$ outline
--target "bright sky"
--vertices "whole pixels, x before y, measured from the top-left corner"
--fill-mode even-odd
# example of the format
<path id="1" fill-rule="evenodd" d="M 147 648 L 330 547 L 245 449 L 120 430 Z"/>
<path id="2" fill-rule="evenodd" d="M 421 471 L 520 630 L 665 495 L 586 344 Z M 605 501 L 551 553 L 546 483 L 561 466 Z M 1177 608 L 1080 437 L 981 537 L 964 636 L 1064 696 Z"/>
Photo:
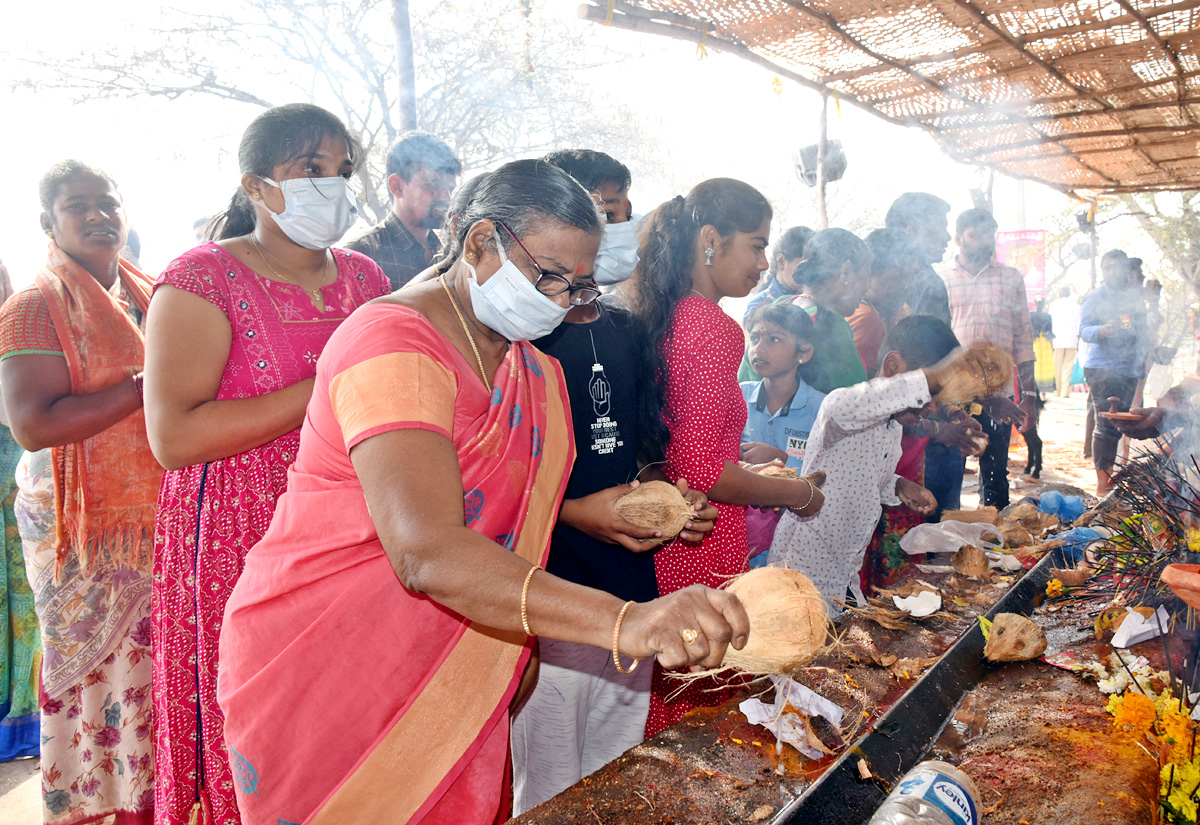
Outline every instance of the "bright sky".
<path id="1" fill-rule="evenodd" d="M 28 282 L 44 255 L 44 238 L 38 226 L 37 180 L 54 161 L 73 156 L 106 169 L 119 181 L 131 221 L 142 237 L 144 266 L 154 273 L 193 243 L 193 219 L 221 208 L 237 184 L 236 147 L 242 128 L 259 110 L 246 105 L 199 98 L 88 101 L 74 104 L 62 91 L 9 88 L 14 79 L 31 72 L 22 62 L 36 50 L 81 53 L 100 43 L 139 43 L 160 20 L 158 0 L 127 0 L 119 5 L 60 0 L 53 4 L 54 26 L 45 25 L 46 6 L 12 4 L 0 33 L 0 108 L 6 128 L 0 131 L 0 151 L 11 160 L 5 198 L 0 201 L 0 254 L 18 283 Z M 785 81 L 782 94 L 775 93 L 772 73 L 715 51 L 701 61 L 690 44 L 599 27 L 575 18 L 575 3 L 546 0 L 540 14 L 567 19 L 598 48 L 633 55 L 598 72 L 595 82 L 642 114 L 648 132 L 668 148 L 672 163 L 670 181 L 639 174 L 639 158 L 622 158 L 635 173 L 631 196 L 639 213 L 709 176 L 740 177 L 761 189 L 775 205 L 778 227 L 815 221 L 813 190 L 798 182 L 792 168 L 792 150 L 817 141 L 817 95 Z M 894 196 L 909 190 L 927 190 L 949 200 L 955 213 L 970 206 L 968 188 L 979 185 L 979 171 L 948 161 L 924 132 L 892 126 L 847 105 L 838 116 L 831 105 L 830 136 L 842 140 L 850 163 L 844 180 L 830 187 L 831 225 L 850 224 L 876 225 Z M 1020 192 L 1014 181 L 998 178 L 993 192 L 1001 229 L 1019 229 Z M 1038 217 L 1060 210 L 1069 201 L 1045 187 L 1025 186 L 1027 228 L 1038 228 Z M 413 0 L 414 12 L 434 7 L 459 15 L 469 1 L 452 8 L 435 0 Z M 242 71 L 255 71 L 254 55 L 247 54 Z"/>

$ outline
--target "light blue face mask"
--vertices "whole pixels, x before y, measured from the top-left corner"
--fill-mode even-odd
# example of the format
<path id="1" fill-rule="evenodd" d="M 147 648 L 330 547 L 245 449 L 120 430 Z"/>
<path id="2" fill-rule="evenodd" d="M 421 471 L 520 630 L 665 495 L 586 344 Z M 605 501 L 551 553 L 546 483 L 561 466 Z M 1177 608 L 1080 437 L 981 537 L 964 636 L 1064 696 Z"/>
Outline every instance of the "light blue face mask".
<path id="1" fill-rule="evenodd" d="M 502 266 L 483 284 L 478 284 L 476 268 L 464 259 L 463 263 L 470 272 L 468 283 L 473 312 L 481 323 L 511 341 L 535 340 L 550 334 L 562 321 L 570 308 L 561 306 L 539 291 L 505 254 L 498 237 L 493 236 Z"/>
<path id="2" fill-rule="evenodd" d="M 594 277 L 597 285 L 612 285 L 626 281 L 632 276 L 639 261 L 639 244 L 637 236 L 637 219 L 633 219 L 621 223 L 607 224 L 594 264 Z"/>
<path id="3" fill-rule="evenodd" d="M 354 196 L 348 179 L 339 176 L 328 178 L 294 178 L 278 182 L 266 177 L 260 179 L 282 190 L 285 206 L 284 212 L 271 215 L 283 233 L 300 246 L 315 250 L 327 249 L 337 243 L 354 223 L 357 215 Z"/>

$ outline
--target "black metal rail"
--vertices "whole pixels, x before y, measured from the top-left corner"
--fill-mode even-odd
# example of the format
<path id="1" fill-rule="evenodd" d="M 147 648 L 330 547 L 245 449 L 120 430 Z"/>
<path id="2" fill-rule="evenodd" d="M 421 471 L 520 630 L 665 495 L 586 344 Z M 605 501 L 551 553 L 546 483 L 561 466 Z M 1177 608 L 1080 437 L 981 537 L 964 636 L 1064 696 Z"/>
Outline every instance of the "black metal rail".
<path id="1" fill-rule="evenodd" d="M 985 641 L 978 623 L 974 622 L 940 658 L 877 722 L 828 769 L 815 783 L 774 817 L 771 825 L 856 825 L 867 822 L 893 786 L 932 746 L 963 697 L 983 679 L 991 666 L 983 656 Z M 1054 550 L 1032 568 L 984 615 L 990 619 L 1000 613 L 1030 614 L 1049 580 L 1051 568 L 1067 566 L 1059 550 Z M 862 780 L 857 766 L 860 759 L 866 759 L 875 780 Z"/>

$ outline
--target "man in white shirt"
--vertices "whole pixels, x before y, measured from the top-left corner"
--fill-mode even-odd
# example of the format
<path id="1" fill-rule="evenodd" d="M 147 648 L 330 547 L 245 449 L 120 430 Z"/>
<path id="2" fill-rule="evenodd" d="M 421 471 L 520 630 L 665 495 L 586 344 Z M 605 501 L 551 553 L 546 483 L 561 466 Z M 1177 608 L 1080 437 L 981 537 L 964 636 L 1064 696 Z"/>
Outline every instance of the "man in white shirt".
<path id="1" fill-rule="evenodd" d="M 1059 397 L 1069 397 L 1071 392 L 1070 378 L 1077 354 L 1081 307 L 1077 300 L 1071 297 L 1070 287 L 1063 287 L 1057 299 L 1050 303 L 1047 309 L 1052 319 L 1056 392 Z"/>

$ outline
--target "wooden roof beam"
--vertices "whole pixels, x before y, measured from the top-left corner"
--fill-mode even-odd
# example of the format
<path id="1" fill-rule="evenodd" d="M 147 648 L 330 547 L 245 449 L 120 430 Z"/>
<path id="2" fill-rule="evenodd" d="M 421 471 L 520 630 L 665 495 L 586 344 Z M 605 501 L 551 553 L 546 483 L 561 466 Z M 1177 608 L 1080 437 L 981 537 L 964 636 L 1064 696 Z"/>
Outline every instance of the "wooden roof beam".
<path id="1" fill-rule="evenodd" d="M 1055 37 L 1135 23 L 1150 26 L 1149 19 L 1177 11 L 1200 7 L 1200 0 L 1184 0 L 1178 3 L 1149 10 L 1144 13 L 1125 14 L 1118 17 L 1062 28 L 1017 35 L 1014 40 L 1023 46 L 1030 43 Z M 911 68 L 960 59 L 969 56 L 990 52 L 992 48 L 968 47 L 899 61 L 901 65 Z M 819 82 L 834 83 L 856 79 L 892 70 L 893 66 L 877 65 L 817 77 Z"/>
<path id="2" fill-rule="evenodd" d="M 752 51 L 744 45 L 708 34 L 704 29 L 703 21 L 698 21 L 695 28 L 674 23 L 659 22 L 642 16 L 617 13 L 606 23 L 607 7 L 584 3 L 577 8 L 578 17 L 596 23 L 635 32 L 657 35 L 693 43 L 698 45 L 702 43 L 709 49 L 732 54 L 764 68 L 805 88 L 821 93 L 837 94 L 841 101 L 857 107 L 892 124 L 904 127 L 914 126 L 933 132 L 918 122 L 900 119 L 883 112 L 852 94 L 826 87 L 788 68 Z"/>
<path id="3" fill-rule="evenodd" d="M 784 3 L 802 14 L 818 22 L 845 43 L 882 64 L 905 73 L 915 80 L 944 96 L 969 103 L 974 102 L 968 98 L 950 90 L 899 61 L 877 52 L 845 31 L 830 13 L 815 9 L 798 0 L 783 0 Z"/>
<path id="4" fill-rule="evenodd" d="M 1096 110 L 1086 110 L 1040 115 L 1020 114 L 1019 118 L 1022 123 L 1036 123 L 1053 122 L 1075 118 L 1104 116 L 1111 117 L 1116 112 L 1128 112 L 1196 105 L 1200 105 L 1200 97 L 1191 97 L 1178 100 L 1152 101 L 1126 105 L 1112 111 Z M 934 127 L 943 132 L 964 131 L 980 128 L 991 128 L 1011 125 L 1013 121 L 1009 119 L 1002 119 L 936 126 Z M 937 113 L 934 118 L 947 118 L 959 116 L 952 112 Z"/>
<path id="5" fill-rule="evenodd" d="M 1050 144 L 1061 144 L 1068 141 L 1139 135 L 1146 134 L 1200 132 L 1200 125 L 1190 124 L 1181 126 L 1172 126 L 1168 125 L 1133 127 L 1127 129 L 1099 130 L 1041 137 L 988 147 L 965 153 L 965 156 L 975 159 L 1004 152 Z M 1074 153 L 1068 146 L 1068 151 Z M 1135 146 L 1130 148 L 1141 149 Z"/>
<path id="6" fill-rule="evenodd" d="M 1192 123 L 1197 123 L 1194 114 L 1182 103 L 1187 94 L 1186 86 L 1183 77 L 1185 71 L 1177 53 L 1157 31 L 1146 17 L 1142 14 L 1127 0 L 1116 0 L 1119 6 L 1125 9 L 1128 14 L 1136 19 L 1149 38 L 1161 51 L 1165 53 L 1175 70 L 1176 90 L 1180 113 Z"/>
<path id="7" fill-rule="evenodd" d="M 1023 43 L 1028 43 L 1109 28 L 1116 25 L 1126 25 L 1135 21 L 1126 14 L 1118 17 L 1096 20 L 1086 23 L 1076 24 L 1055 29 L 1046 29 L 1036 32 L 1020 35 L 1019 40 Z M 1178 2 L 1161 6 L 1148 10 L 1142 14 L 1147 19 L 1174 13 L 1178 11 L 1184 11 L 1200 8 L 1200 0 L 1182 0 Z"/>

